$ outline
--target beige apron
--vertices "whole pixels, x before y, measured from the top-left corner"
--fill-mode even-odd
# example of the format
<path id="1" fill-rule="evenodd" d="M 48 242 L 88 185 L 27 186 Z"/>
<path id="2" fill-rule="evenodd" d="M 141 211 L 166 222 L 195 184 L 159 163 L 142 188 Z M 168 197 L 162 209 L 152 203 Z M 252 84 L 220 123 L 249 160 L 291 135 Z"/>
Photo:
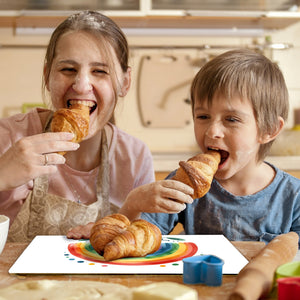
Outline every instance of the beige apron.
<path id="1" fill-rule="evenodd" d="M 33 189 L 28 196 L 21 208 L 9 231 L 8 238 L 8 242 L 29 242 L 37 235 L 65 235 L 69 229 L 78 225 L 84 225 L 89 222 L 94 221 L 108 214 L 116 212 L 118 208 L 109 203 L 109 171 L 108 148 L 105 131 L 103 129 L 101 143 L 101 161 L 97 181 L 97 201 L 89 205 L 78 203 L 56 195 L 48 194 L 48 176 L 42 176 L 35 179 Z"/>

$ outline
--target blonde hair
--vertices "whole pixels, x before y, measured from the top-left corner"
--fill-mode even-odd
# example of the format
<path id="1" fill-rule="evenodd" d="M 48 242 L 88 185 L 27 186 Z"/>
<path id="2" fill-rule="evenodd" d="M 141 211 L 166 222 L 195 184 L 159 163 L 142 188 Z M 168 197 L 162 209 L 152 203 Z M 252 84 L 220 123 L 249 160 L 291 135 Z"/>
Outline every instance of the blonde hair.
<path id="1" fill-rule="evenodd" d="M 260 135 L 272 133 L 278 128 L 279 124 L 278 117 L 282 117 L 285 121 L 288 117 L 289 103 L 288 90 L 282 73 L 277 64 L 271 61 L 262 54 L 246 49 L 240 49 L 226 52 L 218 56 L 202 67 L 196 75 L 192 83 L 190 92 L 191 96 L 192 110 L 194 110 L 195 101 L 202 102 L 206 102 L 210 105 L 215 94 L 219 93 L 224 96 L 229 100 L 235 95 L 238 95 L 241 99 L 248 100 L 252 103 L 255 118 L 256 118 L 258 130 Z M 261 145 L 258 153 L 257 160 L 262 161 L 266 156 L 273 142 L 273 140 L 268 143 Z"/>
<path id="2" fill-rule="evenodd" d="M 44 70 L 42 87 L 42 91 L 45 99 L 46 91 L 46 85 L 48 83 L 53 61 L 56 53 L 56 47 L 61 36 L 66 33 L 72 31 L 84 31 L 98 38 L 101 43 L 101 48 L 107 60 L 113 78 L 113 82 L 116 98 L 117 96 L 117 80 L 116 73 L 110 53 L 112 48 L 115 52 L 117 58 L 123 72 L 126 72 L 128 68 L 129 52 L 128 42 L 123 32 L 115 22 L 101 13 L 93 11 L 83 11 L 78 13 L 71 15 L 56 28 L 52 34 L 46 52 L 44 64 Z"/>

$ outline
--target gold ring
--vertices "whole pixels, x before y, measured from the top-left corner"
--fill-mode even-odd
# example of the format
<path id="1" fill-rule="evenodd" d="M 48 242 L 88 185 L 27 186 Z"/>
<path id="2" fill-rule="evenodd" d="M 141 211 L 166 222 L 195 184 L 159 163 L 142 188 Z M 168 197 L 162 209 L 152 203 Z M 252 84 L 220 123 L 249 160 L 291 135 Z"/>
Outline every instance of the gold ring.
<path id="1" fill-rule="evenodd" d="M 48 164 L 48 158 L 47 154 L 44 154 L 44 166 L 47 166 Z"/>

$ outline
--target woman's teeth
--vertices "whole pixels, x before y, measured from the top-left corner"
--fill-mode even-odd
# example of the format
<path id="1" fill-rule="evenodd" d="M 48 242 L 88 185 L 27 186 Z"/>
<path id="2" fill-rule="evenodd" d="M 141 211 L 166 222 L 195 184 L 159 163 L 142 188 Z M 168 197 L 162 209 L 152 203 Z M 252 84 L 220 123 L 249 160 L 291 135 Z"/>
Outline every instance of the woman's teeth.
<path id="1" fill-rule="evenodd" d="M 90 114 L 96 109 L 97 105 L 96 103 L 92 101 L 82 100 L 68 100 L 67 105 L 68 108 L 72 106 L 74 104 L 79 104 L 87 106 L 90 108 Z"/>
<path id="2" fill-rule="evenodd" d="M 82 100 L 69 100 L 68 103 L 68 107 L 74 104 L 81 104 L 89 107 L 93 107 L 95 105 L 94 102 L 90 101 Z"/>

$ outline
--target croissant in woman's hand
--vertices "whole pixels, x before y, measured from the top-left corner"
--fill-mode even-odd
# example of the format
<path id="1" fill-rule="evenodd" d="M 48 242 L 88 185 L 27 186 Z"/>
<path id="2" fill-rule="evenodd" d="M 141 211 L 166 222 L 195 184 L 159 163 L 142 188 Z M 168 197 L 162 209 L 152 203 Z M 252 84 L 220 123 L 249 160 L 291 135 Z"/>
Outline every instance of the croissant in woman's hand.
<path id="1" fill-rule="evenodd" d="M 73 137 L 72 142 L 77 142 L 77 143 L 81 142 L 83 138 L 87 136 L 89 128 L 89 107 L 85 105 L 79 104 L 73 104 L 70 109 L 64 108 L 58 110 L 53 114 L 53 118 L 51 124 L 51 132 L 70 132 L 74 134 L 74 139 Z M 62 155 L 66 153 L 61 153 Z"/>
<path id="2" fill-rule="evenodd" d="M 221 159 L 220 152 L 211 150 L 203 154 L 199 154 L 191 158 L 187 161 L 180 161 L 179 164 L 180 166 L 176 172 L 175 176 L 172 179 L 180 181 L 190 186 L 194 189 L 194 193 L 193 197 L 194 199 L 203 197 L 209 190 L 214 176 L 218 168 Z"/>

